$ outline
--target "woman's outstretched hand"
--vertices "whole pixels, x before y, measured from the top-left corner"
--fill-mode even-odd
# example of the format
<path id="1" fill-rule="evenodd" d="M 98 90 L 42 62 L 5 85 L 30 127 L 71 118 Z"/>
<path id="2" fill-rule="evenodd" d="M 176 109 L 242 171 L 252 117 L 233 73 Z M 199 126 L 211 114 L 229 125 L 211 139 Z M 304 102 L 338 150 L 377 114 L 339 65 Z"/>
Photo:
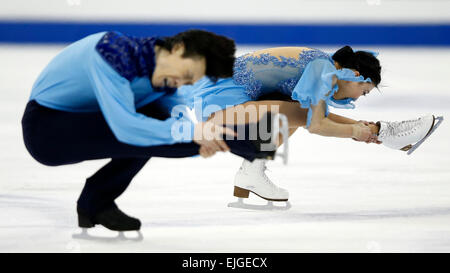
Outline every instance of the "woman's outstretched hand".
<path id="1" fill-rule="evenodd" d="M 366 129 L 364 127 L 358 126 L 357 125 L 358 129 L 355 129 L 354 127 L 354 135 L 356 130 L 356 134 L 360 133 L 360 138 L 358 138 L 354 136 L 353 139 L 353 140 L 362 142 L 371 143 L 381 144 L 382 142 L 378 140 L 378 139 L 377 135 L 372 133 L 372 131 L 370 131 L 370 133 L 369 137 L 364 140 L 364 139 L 367 135 Z M 364 120 L 360 120 L 359 122 L 354 125 L 360 124 L 363 125 L 371 130 L 370 125 L 377 125 L 373 122 L 365 121 Z"/>
<path id="2" fill-rule="evenodd" d="M 353 125 L 353 129 L 352 138 L 357 141 L 361 141 L 366 142 L 370 141 L 372 134 L 371 130 L 369 126 L 364 124 L 364 123 L 359 122 L 354 124 Z"/>

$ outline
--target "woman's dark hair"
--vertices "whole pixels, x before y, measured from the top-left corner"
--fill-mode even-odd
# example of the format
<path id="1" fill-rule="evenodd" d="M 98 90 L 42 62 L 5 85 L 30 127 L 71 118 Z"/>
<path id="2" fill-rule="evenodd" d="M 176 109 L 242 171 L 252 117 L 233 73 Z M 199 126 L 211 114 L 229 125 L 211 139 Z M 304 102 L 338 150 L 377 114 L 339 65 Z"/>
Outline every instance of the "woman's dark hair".
<path id="1" fill-rule="evenodd" d="M 343 68 L 354 69 L 358 71 L 365 79 L 370 78 L 373 84 L 377 87 L 381 80 L 381 68 L 379 60 L 375 56 L 368 52 L 360 51 L 354 52 L 350 46 L 345 46 L 335 52 L 332 58 L 335 61 Z"/>
<path id="2" fill-rule="evenodd" d="M 232 39 L 206 31 L 193 29 L 178 34 L 174 36 L 164 38 L 157 44 L 166 49 L 171 51 L 174 46 L 181 43 L 183 44 L 185 49 L 183 57 L 205 57 L 206 61 L 206 75 L 214 81 L 218 78 L 222 78 L 231 77 L 233 74 L 233 67 L 235 59 L 234 55 L 236 50 L 235 42 Z"/>

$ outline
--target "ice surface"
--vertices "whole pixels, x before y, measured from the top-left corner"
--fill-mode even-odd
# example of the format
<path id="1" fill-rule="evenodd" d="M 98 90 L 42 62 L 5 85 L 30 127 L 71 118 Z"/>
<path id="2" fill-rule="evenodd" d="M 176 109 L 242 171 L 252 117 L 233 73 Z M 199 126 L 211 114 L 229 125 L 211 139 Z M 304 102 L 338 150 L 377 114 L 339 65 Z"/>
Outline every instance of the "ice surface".
<path id="1" fill-rule="evenodd" d="M 284 167 L 280 161 L 270 162 L 268 175 L 280 186 L 289 189 L 292 208 L 287 211 L 251 211 L 228 208 L 227 204 L 236 199 L 232 196 L 234 175 L 242 160 L 230 154 L 220 154 L 210 159 L 195 158 L 171 160 L 153 157 L 117 202 L 124 211 L 142 220 L 144 240 L 140 242 L 103 240 L 91 241 L 73 239 L 72 234 L 81 232 L 77 227 L 75 205 L 85 179 L 108 161 L 100 160 L 59 167 L 46 167 L 34 161 L 26 151 L 22 139 L 20 121 L 32 84 L 46 64 L 62 47 L 58 46 L 15 46 L 1 45 L 0 99 L 0 252 L 279 252 L 450 252 L 450 123 L 447 119 L 435 133 L 411 156 L 377 145 L 311 135 L 301 128 L 290 140 L 290 164 Z M 450 95 L 448 84 L 450 72 L 450 48 L 370 48 L 379 52 L 384 72 L 381 93 L 375 90 L 368 96 L 360 99 L 355 110 L 341 110 L 337 112 L 356 119 L 375 120 L 401 120 L 429 113 L 450 117 Z M 102 236 L 117 235 L 99 227 L 91 234 Z M 266 204 L 252 195 L 248 202 Z M 252 50 L 240 46 L 240 53 Z"/>

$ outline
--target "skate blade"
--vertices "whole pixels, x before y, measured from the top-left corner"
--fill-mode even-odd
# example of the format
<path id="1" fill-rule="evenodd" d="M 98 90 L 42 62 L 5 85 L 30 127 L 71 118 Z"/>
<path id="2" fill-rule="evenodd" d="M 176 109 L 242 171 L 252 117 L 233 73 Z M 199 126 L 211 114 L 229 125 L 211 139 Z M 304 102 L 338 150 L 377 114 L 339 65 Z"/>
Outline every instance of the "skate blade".
<path id="1" fill-rule="evenodd" d="M 435 122 L 437 119 L 437 121 L 430 130 L 428 134 L 421 140 L 414 145 L 408 150 L 407 155 L 411 155 L 428 137 L 438 128 L 443 121 L 444 120 L 443 116 L 438 116 L 440 117 L 435 117 Z"/>
<path id="2" fill-rule="evenodd" d="M 277 210 L 288 210 L 292 207 L 291 206 L 290 202 L 285 202 L 285 206 L 275 206 L 272 201 L 267 201 L 269 202 L 265 205 L 256 205 L 248 204 L 244 203 L 242 198 L 239 198 L 237 202 L 233 202 L 228 204 L 228 207 L 244 209 L 253 210 L 264 210 L 268 211 Z"/>
<path id="3" fill-rule="evenodd" d="M 78 234 L 74 234 L 73 233 L 72 238 L 77 239 L 93 241 L 106 242 L 112 242 L 129 241 L 133 241 L 138 242 L 143 241 L 144 238 L 142 233 L 140 231 L 136 231 L 137 233 L 137 237 L 131 237 L 125 236 L 124 232 L 118 232 L 118 235 L 115 237 L 100 236 L 94 235 L 89 234 L 86 228 L 82 228 L 82 232 Z"/>

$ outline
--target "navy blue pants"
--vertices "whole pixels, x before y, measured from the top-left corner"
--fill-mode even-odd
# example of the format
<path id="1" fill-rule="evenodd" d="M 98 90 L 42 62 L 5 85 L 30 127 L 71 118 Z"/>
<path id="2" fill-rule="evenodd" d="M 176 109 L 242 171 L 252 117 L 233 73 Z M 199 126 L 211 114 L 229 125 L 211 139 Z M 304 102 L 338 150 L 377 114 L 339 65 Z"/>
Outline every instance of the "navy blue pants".
<path id="1" fill-rule="evenodd" d="M 142 168 L 151 157 L 164 157 L 175 158 L 190 157 L 199 154 L 199 145 L 193 142 L 168 145 L 141 147 L 119 142 L 107 124 L 101 112 L 83 113 L 66 112 L 48 108 L 40 105 L 34 100 L 27 104 L 22 121 L 23 136 L 25 145 L 30 154 L 40 163 L 50 166 L 57 166 L 82 162 L 88 160 L 111 158 L 111 161 L 86 180 L 84 188 L 77 203 L 80 208 L 92 217 L 100 211 L 116 206 L 114 200 L 124 192 L 133 178 Z M 255 146 L 245 140 L 227 140 L 226 142 L 232 153 L 253 161 L 257 152 Z M 170 116 L 157 105 L 152 103 L 136 110 L 140 113 L 163 120 Z"/>

